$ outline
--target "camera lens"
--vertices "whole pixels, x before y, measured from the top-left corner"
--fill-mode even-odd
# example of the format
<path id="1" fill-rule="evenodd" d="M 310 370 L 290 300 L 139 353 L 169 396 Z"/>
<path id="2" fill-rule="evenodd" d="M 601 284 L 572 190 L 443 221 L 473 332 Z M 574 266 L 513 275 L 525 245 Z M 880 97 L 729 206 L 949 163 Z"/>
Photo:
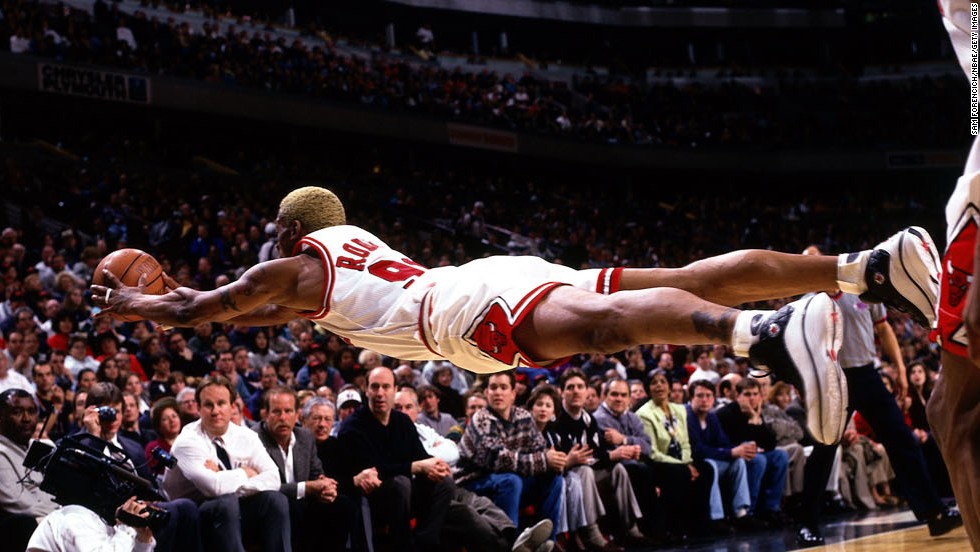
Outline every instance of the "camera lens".
<path id="1" fill-rule="evenodd" d="M 100 423 L 110 423 L 116 420 L 117 412 L 113 407 L 109 406 L 102 406 L 97 408 Z"/>
<path id="2" fill-rule="evenodd" d="M 155 447 L 151 452 L 154 459 L 161 464 L 168 468 L 174 468 L 177 464 L 177 459 L 171 455 L 171 454 L 160 447 Z"/>

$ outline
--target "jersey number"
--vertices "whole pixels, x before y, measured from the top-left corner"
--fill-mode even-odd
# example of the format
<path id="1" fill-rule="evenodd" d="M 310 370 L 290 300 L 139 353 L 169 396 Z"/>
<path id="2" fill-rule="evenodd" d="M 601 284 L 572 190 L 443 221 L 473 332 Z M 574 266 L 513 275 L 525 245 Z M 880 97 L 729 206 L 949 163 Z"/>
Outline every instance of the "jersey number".
<path id="1" fill-rule="evenodd" d="M 369 273 L 382 279 L 389 282 L 401 282 L 409 280 L 403 287 L 407 288 L 413 283 L 415 278 L 421 275 L 425 272 L 424 268 L 416 264 L 409 259 L 403 259 L 404 262 L 389 260 L 380 260 L 371 264 L 368 268 Z"/>

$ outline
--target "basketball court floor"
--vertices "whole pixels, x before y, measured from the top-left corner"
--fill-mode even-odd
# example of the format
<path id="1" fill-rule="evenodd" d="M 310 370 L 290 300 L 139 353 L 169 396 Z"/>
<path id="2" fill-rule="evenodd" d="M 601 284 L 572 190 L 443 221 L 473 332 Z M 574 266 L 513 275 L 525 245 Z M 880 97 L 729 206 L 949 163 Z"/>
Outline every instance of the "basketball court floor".
<path id="1" fill-rule="evenodd" d="M 915 552 L 927 550 L 931 552 L 970 552 L 970 547 L 965 530 L 961 527 L 941 537 L 933 538 L 929 536 L 927 525 L 917 521 L 911 511 L 905 509 L 843 514 L 826 518 L 822 530 L 827 542 L 825 546 L 806 549 L 818 552 Z M 669 550 L 692 552 L 784 552 L 801 549 L 795 542 L 795 527 L 780 531 L 770 531 L 719 539 L 695 538 L 686 547 L 671 549 L 657 548 L 658 551 Z M 639 552 L 643 549 L 631 548 L 630 552 Z"/>

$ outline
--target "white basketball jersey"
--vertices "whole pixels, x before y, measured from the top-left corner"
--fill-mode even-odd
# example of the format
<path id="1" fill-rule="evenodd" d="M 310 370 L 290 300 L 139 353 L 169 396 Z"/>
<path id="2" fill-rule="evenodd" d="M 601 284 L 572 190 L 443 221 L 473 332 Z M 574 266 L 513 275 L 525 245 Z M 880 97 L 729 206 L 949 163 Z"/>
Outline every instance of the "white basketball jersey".
<path id="1" fill-rule="evenodd" d="M 370 232 L 354 226 L 344 225 L 318 230 L 307 235 L 296 245 L 297 251 L 314 249 L 323 264 L 324 276 L 321 310 L 305 315 L 319 325 L 347 339 L 356 346 L 370 349 L 395 358 L 407 360 L 424 360 L 437 357 L 420 342 L 418 332 L 421 299 L 428 285 L 417 285 L 418 278 L 426 273 L 427 269 L 390 247 Z"/>

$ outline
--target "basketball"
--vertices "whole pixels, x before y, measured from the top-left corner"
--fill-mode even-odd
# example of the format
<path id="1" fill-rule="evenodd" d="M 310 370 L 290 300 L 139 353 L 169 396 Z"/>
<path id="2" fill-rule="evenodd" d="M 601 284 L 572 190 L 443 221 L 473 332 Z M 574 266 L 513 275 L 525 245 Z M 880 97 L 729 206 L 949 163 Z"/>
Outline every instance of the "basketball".
<path id="1" fill-rule="evenodd" d="M 94 271 L 92 283 L 96 285 L 106 285 L 102 269 L 106 269 L 118 278 L 123 285 L 137 287 L 141 275 L 146 275 L 144 292 L 148 294 L 164 294 L 164 281 L 162 268 L 158 261 L 151 255 L 138 249 L 128 248 L 115 251 L 104 257 Z"/>

